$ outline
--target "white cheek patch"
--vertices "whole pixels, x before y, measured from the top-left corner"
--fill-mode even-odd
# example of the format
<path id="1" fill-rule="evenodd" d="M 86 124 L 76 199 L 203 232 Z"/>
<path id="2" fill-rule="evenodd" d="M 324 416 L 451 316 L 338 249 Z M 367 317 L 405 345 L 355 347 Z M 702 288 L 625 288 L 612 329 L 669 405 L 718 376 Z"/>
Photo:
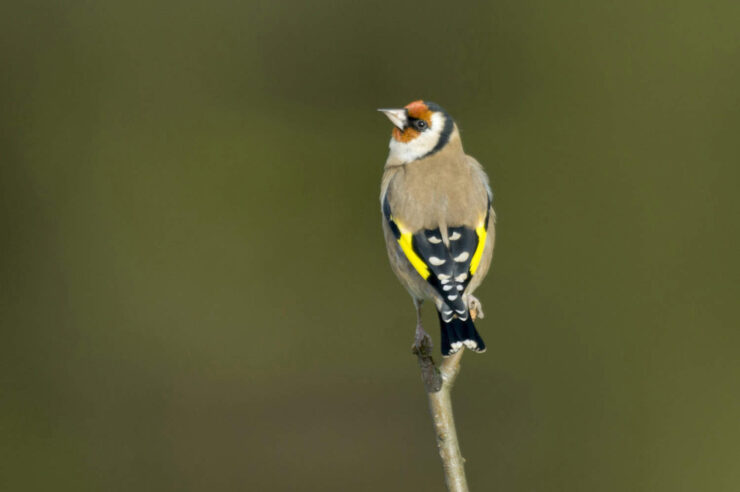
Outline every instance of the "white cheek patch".
<path id="1" fill-rule="evenodd" d="M 431 123 L 429 129 L 419 134 L 420 135 L 408 142 L 400 142 L 391 137 L 389 146 L 390 150 L 390 155 L 394 158 L 404 163 L 412 162 L 422 157 L 431 151 L 437 144 L 445 125 L 444 116 L 440 113 L 434 113 L 431 118 Z"/>

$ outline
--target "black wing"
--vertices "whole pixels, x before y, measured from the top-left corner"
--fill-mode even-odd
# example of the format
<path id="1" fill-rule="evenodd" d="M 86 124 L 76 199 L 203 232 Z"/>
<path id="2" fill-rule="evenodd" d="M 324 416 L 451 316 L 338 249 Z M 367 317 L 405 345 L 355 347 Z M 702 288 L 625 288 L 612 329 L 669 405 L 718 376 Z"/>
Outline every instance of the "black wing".
<path id="1" fill-rule="evenodd" d="M 459 319 L 466 320 L 469 314 L 462 295 L 474 272 L 481 255 L 488 223 L 488 213 L 482 226 L 477 229 L 462 226 L 448 228 L 449 248 L 444 243 L 439 229 L 418 231 L 413 233 L 402 230 L 394 219 L 387 198 L 383 201 L 383 212 L 391 230 L 405 255 L 415 269 L 439 294 L 444 303 L 440 312 L 443 320 L 447 322 L 456 315 Z"/>

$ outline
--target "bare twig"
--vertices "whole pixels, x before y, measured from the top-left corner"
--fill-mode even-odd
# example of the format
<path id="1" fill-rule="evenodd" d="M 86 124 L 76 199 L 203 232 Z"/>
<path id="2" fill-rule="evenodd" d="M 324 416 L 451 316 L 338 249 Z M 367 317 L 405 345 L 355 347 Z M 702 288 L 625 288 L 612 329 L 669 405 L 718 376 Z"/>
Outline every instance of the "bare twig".
<path id="1" fill-rule="evenodd" d="M 431 342 L 414 349 L 421 369 L 422 377 L 429 400 L 430 409 L 433 420 L 439 453 L 442 460 L 448 492 L 468 492 L 468 488 L 464 468 L 464 459 L 461 454 L 455 427 L 451 401 L 451 391 L 460 368 L 460 362 L 464 349 L 443 360 L 439 368 L 436 367 L 431 355 Z"/>

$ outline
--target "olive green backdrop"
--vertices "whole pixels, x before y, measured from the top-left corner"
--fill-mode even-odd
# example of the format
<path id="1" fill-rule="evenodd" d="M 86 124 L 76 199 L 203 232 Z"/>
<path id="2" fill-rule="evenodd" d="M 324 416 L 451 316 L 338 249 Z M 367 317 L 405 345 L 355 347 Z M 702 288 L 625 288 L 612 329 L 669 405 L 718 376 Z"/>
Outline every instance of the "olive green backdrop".
<path id="1" fill-rule="evenodd" d="M 488 315 L 478 325 L 490 348 L 485 355 L 468 354 L 453 399 L 471 487 L 475 491 L 737 491 L 740 487 L 739 285 L 740 79 L 739 3 L 733 0 L 700 2 L 494 2 L 478 6 L 439 2 L 151 2 L 147 1 L 59 2 L 5 2 L 0 8 L 0 336 L 0 489 L 94 491 L 370 491 L 443 490 L 443 478 L 416 362 L 409 352 L 414 326 L 413 305 L 388 268 L 380 226 L 378 188 L 392 125 L 374 108 L 400 106 L 420 97 L 440 103 L 459 121 L 466 150 L 482 162 L 492 179 L 499 222 L 494 268 L 479 293 Z M 438 340 L 436 318 L 428 306 L 427 326 Z"/>

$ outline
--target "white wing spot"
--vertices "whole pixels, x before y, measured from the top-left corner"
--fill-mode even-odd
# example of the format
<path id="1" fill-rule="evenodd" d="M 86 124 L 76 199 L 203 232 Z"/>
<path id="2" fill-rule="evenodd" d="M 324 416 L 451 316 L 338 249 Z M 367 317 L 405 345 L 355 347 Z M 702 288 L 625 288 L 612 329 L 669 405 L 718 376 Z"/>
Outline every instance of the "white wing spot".
<path id="1" fill-rule="evenodd" d="M 445 283 L 447 280 L 448 282 L 451 277 L 451 275 L 445 274 L 440 273 L 437 277 L 443 283 Z"/>
<path id="2" fill-rule="evenodd" d="M 455 277 L 455 281 L 460 282 L 462 282 L 466 280 L 467 278 L 467 273 L 463 273 Z"/>
<path id="3" fill-rule="evenodd" d="M 453 285 L 447 284 L 449 285 L 444 285 L 443 288 L 444 291 L 448 291 L 452 289 Z"/>
<path id="4" fill-rule="evenodd" d="M 449 295 L 447 296 L 448 300 L 453 301 L 457 299 L 458 297 L 458 295 L 456 294 L 452 295 Z"/>
<path id="5" fill-rule="evenodd" d="M 433 244 L 438 244 L 442 242 L 440 238 L 435 236 L 429 236 L 428 239 L 429 242 Z"/>
<path id="6" fill-rule="evenodd" d="M 429 261 L 432 265 L 437 266 L 443 265 L 447 261 L 434 256 L 429 257 Z"/>
<path id="7" fill-rule="evenodd" d="M 453 241 L 457 240 L 461 238 L 461 234 L 459 232 L 455 231 L 451 236 L 450 234 L 449 240 Z"/>
<path id="8" fill-rule="evenodd" d="M 470 256 L 468 252 L 464 252 L 454 258 L 454 261 L 459 262 L 465 262 L 469 257 Z M 430 260 L 431 262 L 431 257 Z"/>
<path id="9" fill-rule="evenodd" d="M 462 291 L 463 290 L 463 286 L 458 284 L 457 286 L 456 284 L 456 287 L 458 291 Z"/>

